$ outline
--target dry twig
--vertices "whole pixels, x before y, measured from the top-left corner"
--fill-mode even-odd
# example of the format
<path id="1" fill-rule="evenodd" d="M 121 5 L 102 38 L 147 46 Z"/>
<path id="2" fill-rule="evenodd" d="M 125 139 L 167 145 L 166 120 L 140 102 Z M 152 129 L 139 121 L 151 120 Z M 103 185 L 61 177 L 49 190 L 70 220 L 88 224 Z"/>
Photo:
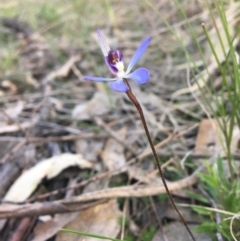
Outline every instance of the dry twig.
<path id="1" fill-rule="evenodd" d="M 92 201 L 98 200 L 102 201 L 108 199 L 114 198 L 139 197 L 158 195 L 166 192 L 164 186 L 148 185 L 146 186 L 131 186 L 111 188 L 93 192 L 82 194 L 82 195 L 64 200 L 55 201 L 51 202 L 28 204 L 20 205 L 14 205 L 6 204 L 0 206 L 0 219 L 4 219 L 8 218 L 19 217 L 42 215 L 60 213 L 71 212 L 84 209 L 96 204 Z M 198 173 L 203 170 L 203 166 L 196 170 L 193 174 L 181 180 L 174 182 L 168 183 L 168 187 L 171 192 L 185 188 L 192 185 L 196 183 L 198 179 L 197 174 Z"/>

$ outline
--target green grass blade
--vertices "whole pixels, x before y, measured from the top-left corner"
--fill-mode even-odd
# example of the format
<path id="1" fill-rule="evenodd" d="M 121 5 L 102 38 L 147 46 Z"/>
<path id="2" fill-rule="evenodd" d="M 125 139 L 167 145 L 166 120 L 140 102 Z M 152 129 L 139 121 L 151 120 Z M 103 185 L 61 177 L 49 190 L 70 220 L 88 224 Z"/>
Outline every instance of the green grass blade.
<path id="1" fill-rule="evenodd" d="M 127 240 L 122 240 L 108 237 L 94 234 L 92 234 L 84 232 L 78 231 L 67 229 L 60 229 L 60 231 L 66 232 L 74 234 L 81 235 L 89 237 L 98 238 L 105 240 L 118 241 L 125 241 Z"/>

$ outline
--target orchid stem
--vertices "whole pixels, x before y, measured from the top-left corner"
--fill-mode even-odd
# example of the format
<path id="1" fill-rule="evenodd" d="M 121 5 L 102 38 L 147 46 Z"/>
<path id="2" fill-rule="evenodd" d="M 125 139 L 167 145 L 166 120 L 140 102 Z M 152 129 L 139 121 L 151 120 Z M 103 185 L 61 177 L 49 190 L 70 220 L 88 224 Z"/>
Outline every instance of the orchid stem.
<path id="1" fill-rule="evenodd" d="M 139 113 L 145 132 L 149 143 L 151 147 L 152 151 L 158 170 L 163 183 L 166 190 L 168 196 L 172 205 L 176 211 L 185 227 L 187 230 L 193 241 L 196 241 L 194 237 L 185 220 L 180 212 L 176 206 L 174 201 L 172 195 L 169 190 L 167 184 L 163 175 L 163 172 L 161 168 L 160 161 L 157 154 L 152 140 L 148 129 L 144 114 L 142 110 L 142 108 L 139 102 L 133 93 L 129 84 L 127 80 L 125 79 L 124 78 L 124 82 L 128 85 L 129 89 L 126 93 L 128 97 L 135 106 Z"/>

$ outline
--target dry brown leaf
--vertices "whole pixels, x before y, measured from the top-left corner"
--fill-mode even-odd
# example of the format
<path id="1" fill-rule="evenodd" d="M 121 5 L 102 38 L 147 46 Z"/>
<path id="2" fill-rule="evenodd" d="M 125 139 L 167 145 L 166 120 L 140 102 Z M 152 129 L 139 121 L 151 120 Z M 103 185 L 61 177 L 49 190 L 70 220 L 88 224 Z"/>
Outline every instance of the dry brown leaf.
<path id="1" fill-rule="evenodd" d="M 140 167 L 136 165 L 132 166 L 129 166 L 128 169 L 129 178 L 132 179 L 134 178 L 135 179 L 142 182 L 142 183 L 146 183 L 149 184 L 153 182 L 153 179 L 157 177 L 157 174 L 151 175 L 149 177 L 149 170 L 144 170 Z"/>
<path id="2" fill-rule="evenodd" d="M 25 122 L 23 123 L 19 123 L 15 124 L 7 125 L 6 124 L 2 122 L 1 124 L 0 122 L 0 134 L 6 133 L 10 133 L 15 132 L 22 130 L 26 130 L 26 129 L 30 128 L 36 123 L 37 119 L 33 119 L 35 120 Z"/>
<path id="3" fill-rule="evenodd" d="M 126 171 L 126 167 L 125 165 L 126 161 L 124 153 L 124 148 L 119 142 L 112 138 L 109 138 L 105 146 L 105 148 L 102 154 L 103 163 L 107 168 L 110 171 L 117 169 L 120 169 L 116 172 L 118 173 L 121 172 Z M 125 138 L 126 134 L 126 129 L 124 128 L 118 132 L 117 133 L 118 137 L 122 140 Z"/>
<path id="4" fill-rule="evenodd" d="M 216 120 L 203 119 L 200 124 L 195 146 L 195 153 L 200 154 L 208 154 L 214 156 L 219 155 L 223 157 L 226 156 L 224 144 L 225 143 L 223 135 L 220 128 Z M 232 153 L 239 151 L 240 131 L 239 127 L 238 126 L 234 126 L 230 149 Z M 222 162 L 224 170 L 226 177 L 230 177 L 229 165 L 227 160 L 223 160 Z M 236 172 L 239 172 L 240 162 L 233 162 L 233 164 L 236 168 L 235 169 Z"/>
<path id="5" fill-rule="evenodd" d="M 8 90 L 7 94 L 9 95 L 13 95 L 17 94 L 18 90 L 17 86 L 12 81 L 8 80 L 4 80 L 3 82 L 2 80 L 2 84 L 1 82 L 2 87 L 9 89 Z"/>
<path id="6" fill-rule="evenodd" d="M 66 77 L 69 73 L 72 67 L 75 63 L 81 59 L 81 56 L 79 55 L 75 55 L 77 56 L 72 56 L 65 64 L 58 69 L 54 71 L 49 74 L 48 75 L 43 81 L 44 82 L 52 81 L 53 80 L 59 78 Z"/>
<path id="7" fill-rule="evenodd" d="M 32 241 L 43 241 L 47 240 L 53 236 L 58 232 L 59 232 L 59 229 L 63 227 L 67 224 L 73 220 L 77 217 L 79 212 L 72 212 L 74 213 L 59 214 L 55 215 L 55 217 L 45 222 L 38 225 L 34 230 L 35 237 L 34 237 Z"/>
<path id="8" fill-rule="evenodd" d="M 3 121 L 9 121 L 7 120 L 12 121 L 10 120 L 9 119 L 9 118 L 14 119 L 18 117 L 22 112 L 24 108 L 25 103 L 23 101 L 19 101 L 13 105 L 11 105 L 4 109 L 4 112 L 0 112 L 0 120 Z"/>
<path id="9" fill-rule="evenodd" d="M 141 162 L 139 163 L 135 163 L 134 165 L 126 167 L 128 168 L 128 174 L 130 179 L 135 179 L 143 183 L 151 184 L 162 185 L 162 181 L 157 172 L 154 171 L 155 169 L 154 163 L 152 162 L 149 163 L 147 168 L 143 168 L 143 164 Z"/>
<path id="10" fill-rule="evenodd" d="M 49 103 L 50 103 L 54 106 L 57 111 L 62 111 L 64 107 L 64 105 L 62 101 L 60 100 L 62 99 L 58 99 L 53 97 L 49 97 L 48 99 Z"/>
<path id="11" fill-rule="evenodd" d="M 113 238 L 116 238 L 120 230 L 120 224 L 119 219 L 122 214 L 119 210 L 115 199 L 107 202 L 103 204 L 98 205 L 83 211 L 80 211 L 78 217 L 63 228 L 79 231 L 85 232 L 93 234 L 97 234 Z M 59 232 L 56 237 L 56 241 L 83 241 L 81 240 L 90 241 L 102 241 L 102 239 L 93 238 L 89 237 L 85 237 L 74 234 L 67 233 L 63 232 Z"/>
<path id="12" fill-rule="evenodd" d="M 110 101 L 106 94 L 100 92 L 96 92 L 91 100 L 83 104 L 78 105 L 73 109 L 72 113 L 72 117 L 79 120 L 88 120 L 95 116 L 99 116 L 107 113 L 111 110 L 111 106 Z"/>
<path id="13" fill-rule="evenodd" d="M 102 139 L 79 139 L 75 141 L 75 142 L 76 153 L 81 153 L 85 159 L 96 162 L 98 156 L 100 151 L 103 149 L 104 140 Z"/>
<path id="14" fill-rule="evenodd" d="M 202 153 L 209 154 L 213 154 L 213 147 L 215 147 L 214 149 L 222 150 L 222 147 L 220 141 L 218 137 L 220 133 L 218 132 L 217 134 L 217 129 L 218 129 L 216 121 L 207 119 L 204 119 L 200 122 L 198 132 L 195 145 L 195 153 L 202 154 Z"/>
<path id="15" fill-rule="evenodd" d="M 207 154 L 211 154 L 218 153 L 223 156 L 224 156 L 224 138 L 222 134 L 221 130 L 216 120 L 203 119 L 200 124 L 199 127 L 198 133 L 195 146 L 195 153 L 202 154 L 202 153 Z M 232 152 L 236 152 L 238 147 L 238 143 L 240 139 L 240 130 L 238 126 L 233 127 L 233 133 L 231 146 L 231 150 Z"/>
<path id="16" fill-rule="evenodd" d="M 56 176 L 65 169 L 71 166 L 77 166 L 81 168 L 91 168 L 92 164 L 86 160 L 82 158 L 82 156 L 78 154 L 63 153 L 65 154 L 58 155 L 42 161 L 37 164 L 33 167 L 23 173 L 14 183 L 10 188 L 4 198 L 5 200 L 18 202 L 25 201 L 33 192 L 42 180 L 44 178 L 50 179 Z"/>
<path id="17" fill-rule="evenodd" d="M 25 80 L 27 84 L 36 88 L 39 88 L 40 86 L 40 85 L 37 80 L 38 79 L 36 79 L 29 73 L 26 74 L 26 79 Z"/>
<path id="18" fill-rule="evenodd" d="M 162 229 L 158 230 L 153 239 L 151 240 L 154 241 L 161 241 L 165 240 L 170 241 L 177 241 L 175 240 L 182 241 L 192 241 L 192 239 L 186 229 L 182 223 L 178 222 L 173 222 L 167 225 L 164 225 Z M 194 228 L 198 225 L 188 224 L 189 227 L 193 233 L 194 236 L 196 241 L 212 241 L 212 240 L 208 235 L 204 234 L 199 234 L 194 232 Z M 163 238 L 166 237 L 165 239 Z"/>

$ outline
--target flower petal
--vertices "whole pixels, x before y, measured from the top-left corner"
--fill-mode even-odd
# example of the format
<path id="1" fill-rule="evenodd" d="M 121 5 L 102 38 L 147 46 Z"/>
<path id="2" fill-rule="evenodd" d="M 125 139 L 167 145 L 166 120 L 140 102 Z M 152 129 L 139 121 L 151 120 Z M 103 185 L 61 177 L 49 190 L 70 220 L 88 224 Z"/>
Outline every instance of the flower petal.
<path id="1" fill-rule="evenodd" d="M 122 79 L 118 79 L 118 80 L 109 84 L 110 88 L 115 91 L 120 92 L 127 92 L 129 90 L 128 86 L 124 83 Z"/>
<path id="2" fill-rule="evenodd" d="M 116 80 L 116 78 L 107 78 L 101 77 L 87 76 L 83 76 L 83 80 L 87 80 L 97 82 L 108 82 Z"/>
<path id="3" fill-rule="evenodd" d="M 129 73 L 132 69 L 136 63 L 138 61 L 145 51 L 149 44 L 151 39 L 151 37 L 149 37 L 145 39 L 138 48 L 135 52 L 131 60 L 127 69 L 126 73 Z"/>
<path id="4" fill-rule="evenodd" d="M 97 33 L 99 44 L 105 58 L 106 57 L 107 57 L 110 50 L 110 48 L 101 32 L 97 29 L 96 31 Z"/>
<path id="5" fill-rule="evenodd" d="M 124 78 L 130 78 L 134 80 L 139 84 L 143 84 L 147 82 L 148 81 L 150 76 L 149 71 L 145 68 L 139 68 L 137 69 L 133 72 L 129 74 L 124 76 Z"/>

